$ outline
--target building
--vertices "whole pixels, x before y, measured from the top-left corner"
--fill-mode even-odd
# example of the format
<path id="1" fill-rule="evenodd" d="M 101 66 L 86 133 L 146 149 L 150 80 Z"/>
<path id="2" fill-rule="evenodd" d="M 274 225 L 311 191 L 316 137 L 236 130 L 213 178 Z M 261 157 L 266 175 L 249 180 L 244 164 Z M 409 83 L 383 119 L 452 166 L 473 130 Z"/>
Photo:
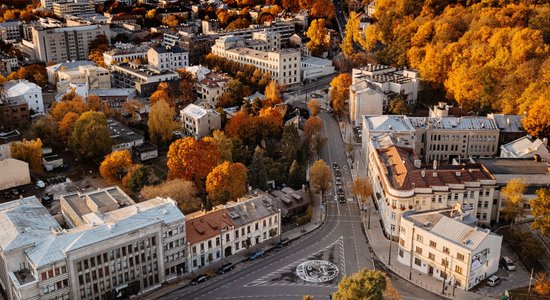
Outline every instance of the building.
<path id="1" fill-rule="evenodd" d="M 46 67 L 48 78 L 48 82 L 54 85 L 58 82 L 59 78 L 57 73 L 61 71 L 67 72 L 65 71 L 71 71 L 78 70 L 80 67 L 95 66 L 97 65 L 94 62 L 86 60 L 80 61 L 73 61 L 63 62 Z"/>
<path id="2" fill-rule="evenodd" d="M 362 116 L 382 116 L 384 108 L 384 103 L 387 102 L 387 96 L 381 91 L 365 81 L 361 81 L 351 85 L 349 91 L 349 113 L 350 120 L 356 127 L 361 125 Z"/>
<path id="3" fill-rule="evenodd" d="M 89 25 L 66 27 L 54 27 L 50 28 L 38 26 L 32 28 L 32 44 L 35 53 L 36 59 L 47 62 L 52 62 L 56 63 L 60 62 L 71 61 L 84 60 L 88 58 L 90 43 L 100 35 L 111 36 L 109 25 L 101 24 L 95 24 Z"/>
<path id="4" fill-rule="evenodd" d="M 183 131 L 186 135 L 196 137 L 194 138 L 200 139 L 211 134 L 213 131 L 221 128 L 221 117 L 219 113 L 213 109 L 208 109 L 194 104 L 190 104 L 180 111 L 181 120 L 183 125 Z"/>
<path id="5" fill-rule="evenodd" d="M 367 7 L 367 14 L 369 18 L 373 18 L 376 11 L 376 0 L 370 2 Z"/>
<path id="6" fill-rule="evenodd" d="M 156 146 L 148 142 L 144 142 L 143 144 L 139 145 L 133 147 L 132 150 L 136 157 L 142 162 L 150 160 L 158 157 L 158 150 Z"/>
<path id="7" fill-rule="evenodd" d="M 404 97 L 407 104 L 413 106 L 416 102 L 418 93 L 420 86 L 420 80 L 418 72 L 406 69 L 400 70 L 396 68 L 388 66 L 375 64 L 367 64 L 366 66 L 359 68 L 354 68 L 352 71 L 352 86 L 362 81 L 366 81 L 372 89 L 377 89 L 386 95 L 383 105 L 385 110 L 389 109 L 389 104 L 392 99 L 398 96 Z M 350 103 L 358 100 L 356 99 L 350 98 Z M 357 104 L 355 107 L 359 107 Z"/>
<path id="8" fill-rule="evenodd" d="M 195 66 L 190 66 L 185 68 L 185 70 L 191 73 L 195 76 L 197 82 L 202 80 L 206 78 L 206 75 L 212 72 L 211 70 L 204 66 L 200 65 L 193 65 Z"/>
<path id="9" fill-rule="evenodd" d="M 113 78 L 113 83 L 114 87 L 123 88 L 135 88 L 139 95 L 143 97 L 146 97 L 152 94 L 156 89 L 159 83 L 164 82 L 179 80 L 179 74 L 172 71 L 162 71 L 148 67 L 150 66 L 131 63 L 119 63 L 121 64 L 111 65 L 111 67 Z"/>
<path id="10" fill-rule="evenodd" d="M 73 0 L 75 1 L 61 2 L 52 3 L 54 14 L 59 17 L 64 17 L 68 15 L 74 16 L 78 16 L 88 14 L 95 14 L 95 6 L 94 2 L 86 0 Z"/>
<path id="11" fill-rule="evenodd" d="M 438 118 L 452 116 L 457 117 L 468 116 L 469 114 L 463 111 L 460 107 L 456 107 L 445 102 L 439 102 L 438 104 L 433 106 L 434 107 L 429 107 L 429 117 L 432 118 Z"/>
<path id="12" fill-rule="evenodd" d="M 265 32 L 252 35 L 254 39 L 248 41 L 241 37 L 231 36 L 227 36 L 217 39 L 212 47 L 212 53 L 218 56 L 243 64 L 252 65 L 257 68 L 263 73 L 268 72 L 273 80 L 277 81 L 278 85 L 291 86 L 301 83 L 301 56 L 300 51 L 292 49 L 270 50 L 280 48 L 281 44 L 281 38 L 280 34 L 272 34 Z"/>
<path id="13" fill-rule="evenodd" d="M 131 44 L 116 43 L 114 49 L 108 51 L 103 53 L 104 62 L 107 66 L 124 62 L 133 62 L 137 60 L 141 61 L 145 61 L 147 57 L 147 53 L 149 49 L 149 46 L 145 44 L 145 45 L 136 46 Z"/>
<path id="14" fill-rule="evenodd" d="M 105 16 L 101 14 L 93 13 L 84 13 L 86 14 L 71 15 L 69 14 L 65 16 L 65 18 L 67 26 L 75 26 L 95 24 L 107 24 L 108 22 L 108 17 Z"/>
<path id="15" fill-rule="evenodd" d="M 176 45 L 188 53 L 189 64 L 194 65 L 199 64 L 200 58 L 210 52 L 211 48 L 214 44 L 216 37 L 215 35 L 202 35 L 194 33 L 182 32 L 181 31 L 177 34 L 171 33 L 164 33 L 163 39 L 163 43 L 166 45 L 174 46 Z"/>
<path id="16" fill-rule="evenodd" d="M 276 210 L 268 196 L 258 196 L 240 199 L 239 202 L 231 202 L 224 205 L 217 206 L 210 212 L 201 211 L 188 215 L 186 219 L 186 234 L 189 250 L 189 270 L 195 270 L 211 264 L 233 254 L 246 250 L 280 235 L 281 225 L 280 211 Z"/>
<path id="17" fill-rule="evenodd" d="M 178 69 L 186 67 L 189 65 L 188 60 L 188 53 L 183 51 L 182 49 L 176 46 L 172 47 L 165 47 L 157 46 L 148 50 L 147 54 L 148 64 L 153 67 L 161 71 L 175 71 Z"/>
<path id="18" fill-rule="evenodd" d="M 76 69 L 66 70 L 61 70 L 57 72 L 57 91 L 64 94 L 68 92 L 70 84 L 82 84 L 86 85 L 88 89 L 111 89 L 110 71 L 102 67 L 90 65 L 80 66 Z"/>
<path id="19" fill-rule="evenodd" d="M 31 182 L 29 167 L 28 163 L 23 161 L 12 158 L 7 158 L 0 161 L 0 190 L 3 190 L 23 185 L 30 184 Z"/>
<path id="20" fill-rule="evenodd" d="M 196 83 L 196 88 L 197 98 L 203 102 L 208 103 L 212 107 L 216 107 L 219 98 L 227 89 L 227 85 L 232 78 L 226 74 L 217 72 L 211 72 L 206 74 L 204 79 L 201 80 Z"/>
<path id="21" fill-rule="evenodd" d="M 288 221 L 293 220 L 293 217 L 298 216 L 304 213 L 310 205 L 311 201 L 309 195 L 303 190 L 295 190 L 289 187 L 285 187 L 280 190 L 273 190 L 270 194 L 274 204 L 281 212 L 281 217 L 284 221 Z"/>
<path id="22" fill-rule="evenodd" d="M 13 98 L 11 99 L 0 99 L 0 114 L 3 118 L 0 118 L 0 128 L 3 130 L 13 130 L 18 128 L 24 124 L 28 124 L 30 121 L 30 114 L 27 102 L 21 98 Z"/>
<path id="23" fill-rule="evenodd" d="M 1 22 L 0 25 L 0 39 L 7 43 L 14 43 L 21 40 L 23 36 L 23 25 L 24 23 L 20 21 L 9 21 L 7 22 Z"/>
<path id="24" fill-rule="evenodd" d="M 42 8 L 47 8 L 45 9 L 53 10 L 53 4 L 56 3 L 62 3 L 68 1 L 66 0 L 40 0 Z"/>
<path id="25" fill-rule="evenodd" d="M 490 225 L 492 213 L 499 209 L 493 202 L 496 181 L 490 172 L 479 163 L 464 163 L 453 165 L 433 163 L 434 164 L 423 164 L 411 146 L 404 147 L 402 142 L 396 142 L 397 138 L 387 135 L 383 135 L 369 140 L 371 150 L 364 155 L 368 158 L 368 174 L 371 180 L 377 205 L 383 225 L 383 230 L 389 237 L 396 238 L 399 234 L 399 228 L 402 214 L 411 210 L 422 211 L 443 208 L 459 204 L 472 206 L 472 215 L 480 214 L 479 222 L 483 225 Z"/>
<path id="26" fill-rule="evenodd" d="M 492 114 L 487 114 L 487 118 L 494 120 L 496 124 L 500 131 L 499 141 L 499 145 L 507 144 L 524 136 L 527 134 L 523 128 L 522 122 L 524 115 L 512 115 L 496 114 L 490 113 Z"/>
<path id="27" fill-rule="evenodd" d="M 333 65 L 331 60 L 315 57 L 310 56 L 302 59 L 301 64 L 301 80 L 304 82 L 310 82 L 315 80 L 321 77 L 330 75 L 334 73 L 335 69 Z"/>
<path id="28" fill-rule="evenodd" d="M 91 89 L 88 91 L 88 95 L 94 95 L 98 96 L 101 100 L 103 102 L 113 109 L 118 111 L 122 110 L 125 103 L 129 100 L 135 98 L 135 89 L 129 88 L 112 88 L 108 89 Z"/>
<path id="29" fill-rule="evenodd" d="M 505 158 L 534 158 L 536 154 L 541 158 L 547 162 L 550 162 L 550 154 L 547 145 L 548 141 L 545 137 L 543 140 L 533 138 L 529 136 L 525 136 L 516 140 L 501 146 L 500 147 L 500 157 Z"/>
<path id="30" fill-rule="evenodd" d="M 7 294 L 7 299 L 112 299 L 114 291 L 127 297 L 156 288 L 186 268 L 185 259 L 185 219 L 173 199 L 156 198 L 136 204 L 119 188 L 112 187 L 91 192 L 65 195 L 60 198 L 63 220 L 58 223 L 35 196 L 0 204 L 0 220 L 5 229 L 0 234 L 1 257 L 0 264 L 0 281 Z"/>
<path id="31" fill-rule="evenodd" d="M 3 159 L 11 158 L 11 146 L 12 142 L 19 141 L 22 139 L 20 134 L 18 130 L 14 130 L 6 132 L 1 132 L 0 137 L 0 160 L 5 160 Z M 1 105 L 0 108 L 1 110 Z"/>
<path id="32" fill-rule="evenodd" d="M 53 169 L 63 167 L 63 157 L 53 154 L 51 155 L 43 156 L 42 159 L 42 164 L 46 170 L 47 171 L 52 171 Z"/>
<path id="33" fill-rule="evenodd" d="M 4 53 L 0 53 L 0 73 L 4 75 L 6 77 L 14 71 L 19 68 L 19 62 L 17 57 Z"/>
<path id="34" fill-rule="evenodd" d="M 488 229 L 482 229 L 475 226 L 476 219 L 470 216 L 468 208 L 458 204 L 452 209 L 447 208 L 425 212 L 411 211 L 403 214 L 399 235 L 398 261 L 414 269 L 443 281 L 443 288 L 457 288 L 469 290 L 487 278 L 498 271 L 502 237 L 493 233 Z"/>
<path id="35" fill-rule="evenodd" d="M 112 151 L 123 150 L 131 150 L 134 146 L 138 146 L 144 144 L 144 137 L 136 132 L 127 127 L 121 123 L 113 119 L 108 119 L 107 121 L 109 129 L 111 134 L 110 136 L 113 143 L 112 147 Z"/>
<path id="36" fill-rule="evenodd" d="M 14 102 L 21 102 L 17 99 L 23 99 L 28 105 L 28 109 L 34 111 L 34 113 L 45 113 L 42 92 L 42 88 L 34 83 L 30 82 L 26 80 L 11 80 L 1 85 L 4 91 L 4 96 L 7 102 L 13 101 Z"/>

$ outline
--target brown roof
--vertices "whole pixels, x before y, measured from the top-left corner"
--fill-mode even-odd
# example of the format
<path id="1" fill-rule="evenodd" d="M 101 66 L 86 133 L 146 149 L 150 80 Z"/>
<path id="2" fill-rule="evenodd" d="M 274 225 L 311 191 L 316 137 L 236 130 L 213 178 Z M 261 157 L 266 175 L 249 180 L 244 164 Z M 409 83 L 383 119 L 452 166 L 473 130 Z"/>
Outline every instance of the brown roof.
<path id="1" fill-rule="evenodd" d="M 225 209 L 219 209 L 221 210 L 205 213 L 199 211 L 199 212 L 191 214 L 186 217 L 186 233 L 187 239 L 192 245 L 219 235 L 222 229 L 225 227 L 235 226 L 232 220 L 226 213 Z"/>
<path id="2" fill-rule="evenodd" d="M 227 82 L 232 79 L 227 75 L 222 73 L 215 72 L 211 72 L 206 75 L 204 79 L 198 82 L 201 85 L 205 85 L 209 87 L 217 87 L 221 86 L 217 83 L 220 82 Z"/>
<path id="3" fill-rule="evenodd" d="M 473 182 L 481 180 L 489 180 L 494 178 L 488 171 L 479 164 L 444 165 L 438 166 L 437 170 L 434 170 L 432 165 L 422 165 L 418 168 L 414 167 L 414 160 L 418 159 L 412 149 L 394 146 L 390 146 L 389 148 L 377 149 L 382 166 L 393 188 L 400 190 L 409 190 L 415 188 L 425 188 L 433 186 L 443 186 L 451 184 L 461 184 L 467 182 Z"/>

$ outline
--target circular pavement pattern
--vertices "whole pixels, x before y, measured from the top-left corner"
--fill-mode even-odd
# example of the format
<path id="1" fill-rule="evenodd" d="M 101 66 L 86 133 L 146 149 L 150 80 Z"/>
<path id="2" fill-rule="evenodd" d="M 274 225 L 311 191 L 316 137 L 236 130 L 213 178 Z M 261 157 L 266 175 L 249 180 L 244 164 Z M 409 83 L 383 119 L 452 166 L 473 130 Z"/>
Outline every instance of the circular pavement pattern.
<path id="1" fill-rule="evenodd" d="M 332 280 L 337 277 L 339 272 L 338 267 L 334 264 L 330 262 L 322 260 L 309 260 L 302 263 L 296 267 L 296 272 L 299 277 L 304 280 L 309 282 L 320 283 L 327 282 Z"/>

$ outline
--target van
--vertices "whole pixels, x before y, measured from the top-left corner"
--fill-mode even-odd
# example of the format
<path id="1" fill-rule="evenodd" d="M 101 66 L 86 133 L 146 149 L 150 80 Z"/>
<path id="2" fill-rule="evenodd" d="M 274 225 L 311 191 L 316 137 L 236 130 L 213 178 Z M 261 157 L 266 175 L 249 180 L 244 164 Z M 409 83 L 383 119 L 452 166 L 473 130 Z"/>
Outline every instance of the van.
<path id="1" fill-rule="evenodd" d="M 515 271 L 516 269 L 515 263 L 508 257 L 507 256 L 503 256 L 500 260 L 500 264 L 503 269 L 510 271 Z"/>
<path id="2" fill-rule="evenodd" d="M 499 284 L 502 280 L 499 276 L 493 275 L 487 279 L 487 285 L 493 287 Z"/>

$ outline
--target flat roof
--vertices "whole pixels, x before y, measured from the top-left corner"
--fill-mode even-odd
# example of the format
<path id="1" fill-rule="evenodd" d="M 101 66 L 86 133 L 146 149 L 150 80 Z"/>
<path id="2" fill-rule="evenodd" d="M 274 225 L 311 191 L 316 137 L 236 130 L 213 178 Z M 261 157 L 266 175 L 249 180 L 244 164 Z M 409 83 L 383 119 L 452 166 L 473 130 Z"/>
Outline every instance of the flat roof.
<path id="1" fill-rule="evenodd" d="M 488 170 L 493 174 L 517 174 L 518 176 L 522 174 L 540 174 L 538 175 L 548 174 L 549 170 L 549 164 L 546 162 L 538 162 L 531 158 L 527 159 L 515 158 L 472 158 L 477 163 L 481 163 Z"/>
<path id="2" fill-rule="evenodd" d="M 121 123 L 113 119 L 108 119 L 108 125 L 111 135 L 112 140 L 115 145 L 131 142 L 144 139 L 144 137 Z"/>

